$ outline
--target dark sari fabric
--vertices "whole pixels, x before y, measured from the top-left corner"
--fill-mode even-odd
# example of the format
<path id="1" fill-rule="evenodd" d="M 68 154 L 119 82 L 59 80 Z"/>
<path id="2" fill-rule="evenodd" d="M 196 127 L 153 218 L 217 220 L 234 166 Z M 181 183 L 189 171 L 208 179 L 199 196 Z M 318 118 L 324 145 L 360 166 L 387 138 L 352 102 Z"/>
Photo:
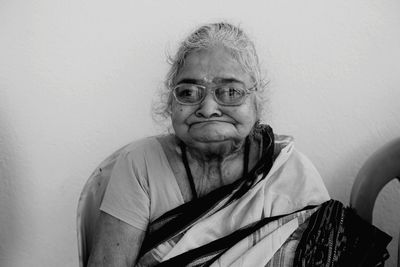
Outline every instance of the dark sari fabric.
<path id="1" fill-rule="evenodd" d="M 386 247 L 390 241 L 391 237 L 374 226 L 365 221 L 358 216 L 353 209 L 344 207 L 339 201 L 331 200 L 322 204 L 321 206 L 309 219 L 308 226 L 302 235 L 295 254 L 294 262 L 293 266 L 379 266 L 383 266 L 384 261 L 389 257 Z"/>

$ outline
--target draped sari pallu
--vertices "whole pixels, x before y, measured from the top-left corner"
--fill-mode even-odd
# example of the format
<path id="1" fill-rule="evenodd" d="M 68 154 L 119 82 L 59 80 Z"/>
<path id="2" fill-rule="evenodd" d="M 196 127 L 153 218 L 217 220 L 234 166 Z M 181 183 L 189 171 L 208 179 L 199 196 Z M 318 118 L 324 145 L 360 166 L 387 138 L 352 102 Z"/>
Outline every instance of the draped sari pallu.
<path id="1" fill-rule="evenodd" d="M 207 195 L 184 204 L 166 213 L 151 223 L 142 246 L 136 266 L 293 266 L 382 266 L 388 255 L 386 248 L 391 239 L 388 235 L 359 218 L 352 210 L 343 206 L 340 202 L 331 200 L 316 206 L 308 206 L 303 209 L 287 214 L 271 217 L 264 216 L 264 190 L 268 183 L 268 174 L 271 170 L 273 159 L 273 147 L 274 141 L 272 131 L 269 127 L 261 131 L 263 140 L 267 140 L 263 147 L 262 158 L 246 176 L 231 184 L 217 189 Z"/>

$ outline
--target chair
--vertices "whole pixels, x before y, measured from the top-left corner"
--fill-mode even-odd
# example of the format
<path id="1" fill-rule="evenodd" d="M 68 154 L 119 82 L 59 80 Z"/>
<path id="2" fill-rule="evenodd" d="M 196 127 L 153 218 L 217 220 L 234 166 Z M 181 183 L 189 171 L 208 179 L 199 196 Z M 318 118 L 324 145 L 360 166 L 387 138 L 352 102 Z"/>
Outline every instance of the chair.
<path id="1" fill-rule="evenodd" d="M 386 144 L 378 150 L 371 156 L 368 159 L 364 164 L 357 175 L 351 191 L 350 204 L 351 207 L 355 208 L 359 216 L 371 223 L 372 219 L 374 205 L 377 197 L 382 188 L 393 179 L 398 179 L 400 182 L 400 138 L 397 138 Z M 398 266 L 400 266 L 400 244 L 398 247 Z"/>
<path id="2" fill-rule="evenodd" d="M 82 267 L 87 266 L 90 253 L 93 245 L 94 237 L 96 230 L 96 223 L 100 213 L 99 207 L 101 203 L 114 165 L 120 153 L 126 147 L 122 147 L 107 158 L 100 164 L 90 176 L 83 189 L 78 203 L 77 214 L 77 228 L 78 240 L 79 266 Z"/>

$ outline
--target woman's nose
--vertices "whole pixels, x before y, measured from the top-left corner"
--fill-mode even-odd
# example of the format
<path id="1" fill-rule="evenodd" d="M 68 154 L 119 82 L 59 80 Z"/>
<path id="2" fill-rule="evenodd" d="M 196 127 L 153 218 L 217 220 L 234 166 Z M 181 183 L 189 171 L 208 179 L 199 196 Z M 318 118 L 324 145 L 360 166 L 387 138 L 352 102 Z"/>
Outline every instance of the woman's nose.
<path id="1" fill-rule="evenodd" d="M 212 94 L 212 93 L 209 92 L 204 99 L 199 105 L 198 109 L 195 111 L 196 116 L 205 118 L 218 117 L 222 115 L 219 104 L 216 102 Z"/>

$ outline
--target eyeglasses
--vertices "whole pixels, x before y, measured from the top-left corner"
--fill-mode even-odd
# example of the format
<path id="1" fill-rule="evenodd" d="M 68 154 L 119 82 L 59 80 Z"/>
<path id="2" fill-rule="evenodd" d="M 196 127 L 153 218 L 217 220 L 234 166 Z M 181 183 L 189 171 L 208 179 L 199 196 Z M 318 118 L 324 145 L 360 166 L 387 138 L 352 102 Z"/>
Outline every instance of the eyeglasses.
<path id="1" fill-rule="evenodd" d="M 248 94 L 252 92 L 257 90 L 255 85 L 252 87 L 247 89 L 242 86 L 238 84 L 233 85 L 229 84 L 230 85 L 218 85 L 210 89 L 215 101 L 219 104 L 225 106 L 237 106 L 243 104 Z M 179 84 L 173 88 L 173 94 L 177 102 L 183 105 L 196 105 L 202 102 L 205 98 L 207 94 L 207 87 L 202 85 L 194 84 Z"/>

